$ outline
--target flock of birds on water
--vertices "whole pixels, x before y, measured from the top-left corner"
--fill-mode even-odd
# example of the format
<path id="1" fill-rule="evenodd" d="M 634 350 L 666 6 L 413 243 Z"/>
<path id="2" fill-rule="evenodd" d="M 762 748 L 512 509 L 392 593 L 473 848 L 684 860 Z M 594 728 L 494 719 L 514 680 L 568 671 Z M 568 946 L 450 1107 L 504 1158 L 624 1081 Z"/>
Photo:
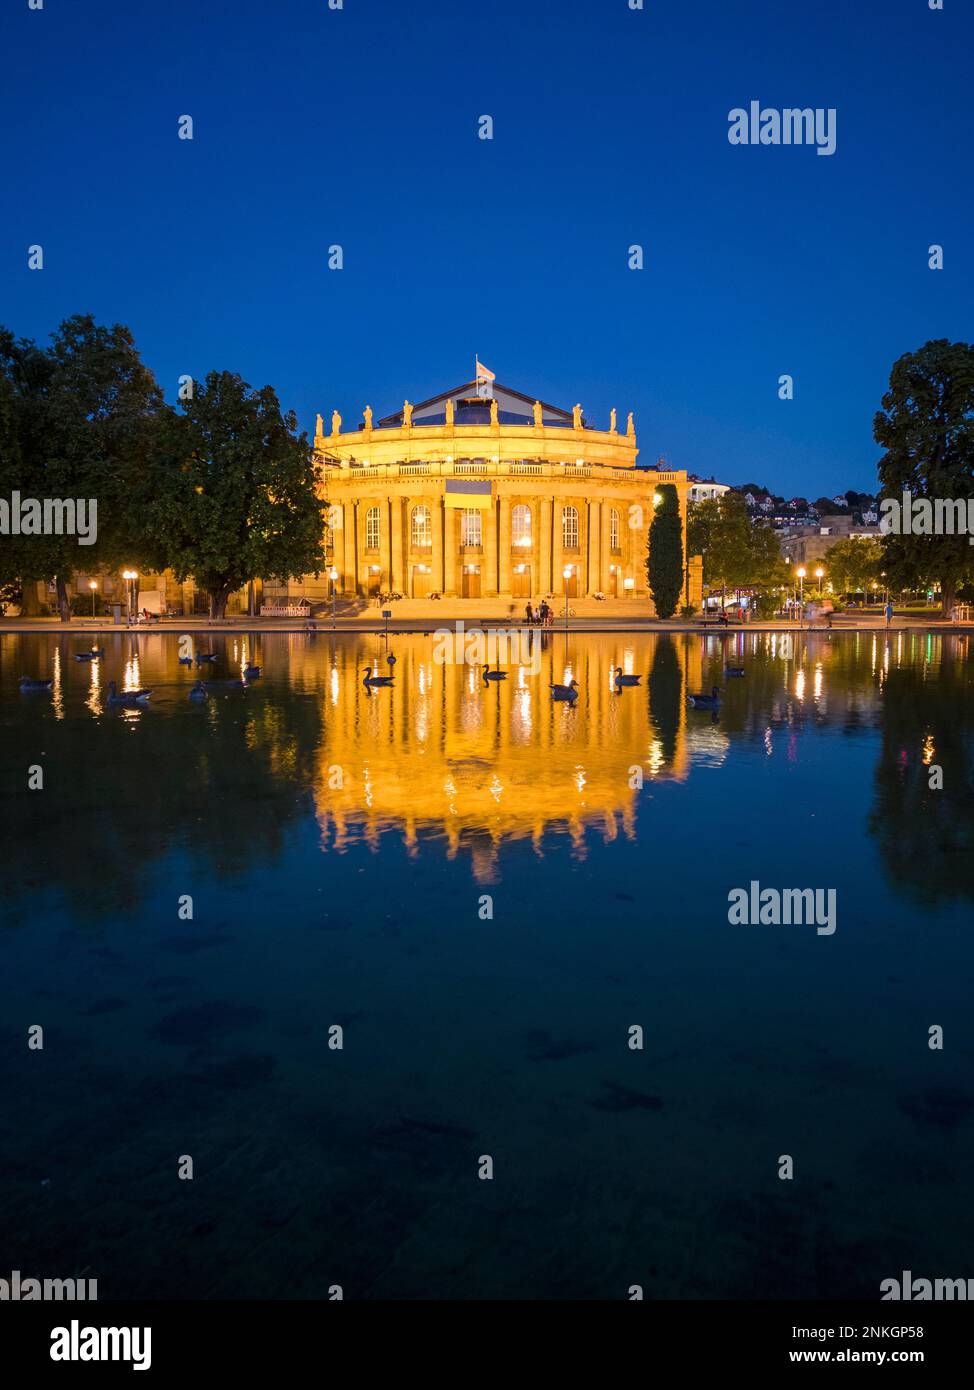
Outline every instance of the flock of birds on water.
<path id="1" fill-rule="evenodd" d="M 246 659 L 243 670 L 243 678 L 207 681 L 198 678 L 187 694 L 190 701 L 208 700 L 212 691 L 247 690 L 250 682 L 261 676 L 261 667 Z M 108 682 L 106 702 L 111 707 L 138 707 L 147 704 L 153 692 L 151 688 L 118 691 L 116 681 Z M 391 687 L 395 682 L 394 669 L 397 659 L 392 652 L 386 658 L 390 674 L 378 675 L 373 662 L 364 667 L 363 685 L 369 695 L 374 688 Z M 579 686 L 574 678 L 567 683 L 548 683 L 552 700 L 573 706 L 579 697 Z M 720 686 L 713 686 L 709 694 L 704 691 L 687 695 L 687 703 L 692 707 L 716 710 L 722 705 Z M 621 667 L 615 667 L 612 684 L 615 693 L 620 694 L 624 688 L 640 686 L 641 674 L 625 674 Z M 19 684 L 21 693 L 35 693 L 49 691 L 53 688 L 53 679 L 41 679 L 21 676 Z M 215 663 L 220 659 L 217 653 L 211 652 L 178 657 L 179 664 L 198 667 Z M 485 686 L 508 679 L 508 672 L 499 668 L 490 669 L 489 664 L 482 667 L 482 679 Z M 74 660 L 81 662 L 95 662 L 103 656 L 102 650 L 95 647 L 88 651 L 74 654 Z M 724 664 L 724 673 L 726 678 L 743 678 L 746 668 Z"/>

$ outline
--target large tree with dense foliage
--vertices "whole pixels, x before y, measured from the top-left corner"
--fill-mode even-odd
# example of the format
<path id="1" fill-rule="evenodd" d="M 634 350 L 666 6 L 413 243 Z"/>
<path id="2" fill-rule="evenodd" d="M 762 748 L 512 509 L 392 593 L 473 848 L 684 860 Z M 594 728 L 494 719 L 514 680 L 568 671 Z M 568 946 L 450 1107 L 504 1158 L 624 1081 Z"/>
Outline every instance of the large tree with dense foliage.
<path id="1" fill-rule="evenodd" d="M 672 617 L 676 609 L 683 583 L 683 537 L 678 494 L 673 484 L 661 484 L 657 489 L 658 498 L 649 532 L 646 565 L 648 584 L 658 616 L 664 619 Z"/>
<path id="2" fill-rule="evenodd" d="M 837 541 L 825 552 L 824 562 L 836 593 L 865 592 L 878 580 L 882 566 L 883 552 L 881 541 L 866 537 L 846 537 Z"/>
<path id="3" fill-rule="evenodd" d="M 902 355 L 892 367 L 889 386 L 874 420 L 874 438 L 886 450 L 878 465 L 883 497 L 900 501 L 904 492 L 930 500 L 974 497 L 974 345 L 942 339 L 929 341 L 916 351 Z M 974 577 L 974 550 L 966 535 L 888 535 L 883 540 L 885 569 L 890 580 L 907 589 L 934 582 L 940 585 L 945 612 L 951 607 L 958 587 Z"/>
<path id="4" fill-rule="evenodd" d="M 183 414 L 171 414 L 154 451 L 145 498 L 143 536 L 158 568 L 169 566 L 181 582 L 190 575 L 209 596 L 212 617 L 224 617 L 228 596 L 258 576 L 283 582 L 310 573 L 318 574 L 325 564 L 323 510 L 313 452 L 305 434 L 297 435 L 294 413 L 283 413 L 272 387 L 252 389 L 234 372 L 210 372 L 183 404 Z"/>
<path id="5" fill-rule="evenodd" d="M 787 573 L 776 534 L 770 526 L 760 520 L 752 521 L 743 497 L 736 492 L 729 492 L 717 498 L 704 500 L 691 506 L 688 518 L 688 552 L 703 557 L 703 582 L 711 588 L 731 589 L 752 587 L 767 589 L 785 582 Z"/>
<path id="6" fill-rule="evenodd" d="M 42 499 L 93 499 L 97 505 L 97 537 L 94 544 L 79 547 L 77 535 L 25 535 L 0 537 L 0 583 L 22 583 L 29 606 L 31 581 L 55 581 L 61 619 L 70 618 L 65 582 L 76 568 L 110 567 L 141 558 L 132 552 L 136 506 L 155 429 L 165 409 L 162 394 L 150 370 L 142 363 L 129 330 L 121 325 L 99 326 L 90 315 L 77 315 L 62 322 L 47 349 L 0 329 L 0 496 Z"/>

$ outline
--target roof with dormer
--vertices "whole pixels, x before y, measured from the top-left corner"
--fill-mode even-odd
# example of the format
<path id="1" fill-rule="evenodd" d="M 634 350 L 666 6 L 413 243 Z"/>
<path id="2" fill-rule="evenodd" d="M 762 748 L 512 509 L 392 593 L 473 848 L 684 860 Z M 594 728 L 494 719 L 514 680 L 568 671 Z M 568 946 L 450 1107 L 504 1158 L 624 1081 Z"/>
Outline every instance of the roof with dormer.
<path id="1" fill-rule="evenodd" d="M 475 379 L 416 404 L 412 407 L 412 425 L 444 424 L 447 401 L 454 401 L 457 423 L 488 423 L 491 400 L 497 401 L 498 421 L 502 424 L 533 423 L 535 397 L 496 382 L 489 383 L 490 395 L 480 396 L 477 389 L 485 384 Z M 572 426 L 572 411 L 541 401 L 543 424 Z M 400 428 L 403 422 L 403 414 L 401 410 L 378 421 L 375 428 Z"/>

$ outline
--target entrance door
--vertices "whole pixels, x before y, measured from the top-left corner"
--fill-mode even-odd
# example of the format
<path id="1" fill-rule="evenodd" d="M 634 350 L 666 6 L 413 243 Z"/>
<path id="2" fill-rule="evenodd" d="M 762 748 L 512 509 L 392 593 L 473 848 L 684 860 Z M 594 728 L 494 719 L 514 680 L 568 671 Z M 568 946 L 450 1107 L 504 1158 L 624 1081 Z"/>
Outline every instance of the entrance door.
<path id="1" fill-rule="evenodd" d="M 578 598 L 578 566 L 572 566 L 570 576 L 565 581 L 565 591 L 569 599 Z"/>
<path id="2" fill-rule="evenodd" d="M 512 597 L 527 599 L 532 596 L 532 583 L 531 566 L 527 564 L 519 564 L 514 567 L 512 578 Z"/>
<path id="3" fill-rule="evenodd" d="M 367 574 L 367 596 L 371 598 L 375 597 L 382 591 L 381 576 L 381 572 L 370 570 Z"/>
<path id="4" fill-rule="evenodd" d="M 615 598 L 619 598 L 620 578 L 620 572 L 618 567 L 611 570 L 609 576 L 607 593 L 609 597 Z"/>
<path id="5" fill-rule="evenodd" d="M 412 597 L 417 598 L 427 597 L 431 591 L 432 585 L 432 577 L 430 567 L 425 565 L 414 565 L 412 573 Z"/>
<path id="6" fill-rule="evenodd" d="M 480 566 L 465 564 L 462 569 L 461 586 L 461 597 L 468 598 L 479 598 L 481 594 L 481 581 Z"/>

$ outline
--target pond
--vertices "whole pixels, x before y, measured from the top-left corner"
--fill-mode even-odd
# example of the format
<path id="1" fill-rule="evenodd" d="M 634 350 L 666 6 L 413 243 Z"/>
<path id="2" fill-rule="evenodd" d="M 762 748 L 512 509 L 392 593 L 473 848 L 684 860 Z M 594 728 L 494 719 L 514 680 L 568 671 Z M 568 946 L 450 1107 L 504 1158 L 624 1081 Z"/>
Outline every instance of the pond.
<path id="1" fill-rule="evenodd" d="M 197 635 L 204 679 L 238 681 L 248 656 L 263 672 L 245 691 L 220 685 L 202 702 L 186 698 L 199 670 L 180 664 L 177 633 L 112 633 L 99 662 L 74 661 L 91 643 L 80 635 L 0 637 L 3 905 L 0 933 L 0 1276 L 97 1277 L 99 1297 L 329 1298 L 501 1298 L 669 1298 L 871 1298 L 904 1268 L 926 1277 L 968 1277 L 974 1224 L 965 1195 L 974 1152 L 970 1019 L 974 718 L 971 640 L 960 634 L 571 635 L 539 633 L 503 682 L 439 658 L 431 636 Z M 833 893 L 833 927 L 733 918 L 728 903 L 752 886 Z M 147 706 L 109 706 L 110 682 L 154 690 Z M 577 704 L 551 701 L 547 684 L 578 680 Z M 689 707 L 686 695 L 721 687 L 719 709 Z M 365 664 L 395 675 L 392 687 L 366 689 Z M 20 675 L 54 679 L 46 693 L 20 693 Z M 617 691 L 615 667 L 642 680 Z"/>

